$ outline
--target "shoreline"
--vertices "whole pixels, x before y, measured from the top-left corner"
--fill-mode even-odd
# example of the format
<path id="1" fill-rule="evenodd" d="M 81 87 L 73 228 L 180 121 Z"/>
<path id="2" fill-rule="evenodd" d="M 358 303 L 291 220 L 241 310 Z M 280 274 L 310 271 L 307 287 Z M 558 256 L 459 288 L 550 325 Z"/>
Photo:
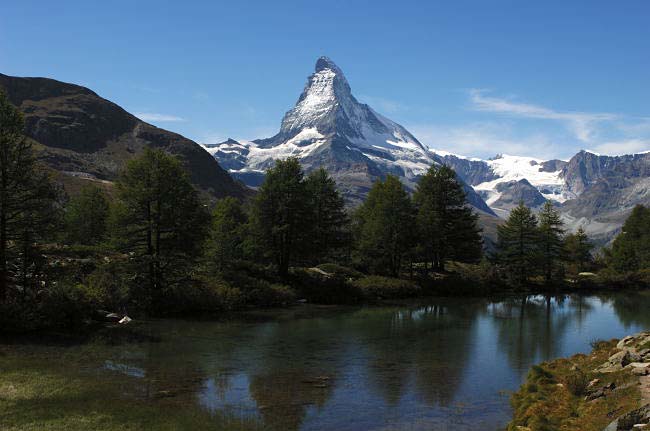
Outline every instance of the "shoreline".
<path id="1" fill-rule="evenodd" d="M 616 340 L 592 342 L 593 351 L 589 354 L 577 354 L 567 358 L 559 358 L 532 366 L 526 380 L 512 396 L 513 419 L 508 426 L 507 431 L 543 431 L 560 429 L 570 431 L 633 431 L 650 430 L 650 330 Z"/>

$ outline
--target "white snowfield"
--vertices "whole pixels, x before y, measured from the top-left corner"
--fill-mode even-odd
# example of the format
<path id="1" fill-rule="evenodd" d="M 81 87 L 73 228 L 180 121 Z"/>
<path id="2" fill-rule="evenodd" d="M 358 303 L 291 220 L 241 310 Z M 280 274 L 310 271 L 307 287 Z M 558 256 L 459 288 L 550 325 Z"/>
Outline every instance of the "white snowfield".
<path id="1" fill-rule="evenodd" d="M 561 203 L 567 200 L 568 196 L 565 189 L 565 182 L 561 175 L 561 171 L 545 172 L 542 169 L 543 160 L 529 157 L 505 155 L 505 154 L 497 158 L 484 161 L 499 178 L 491 181 L 481 183 L 473 186 L 475 190 L 487 192 L 488 196 L 486 203 L 490 205 L 497 201 L 501 195 L 496 189 L 498 184 L 525 179 L 532 185 L 537 188 L 545 198 Z"/>

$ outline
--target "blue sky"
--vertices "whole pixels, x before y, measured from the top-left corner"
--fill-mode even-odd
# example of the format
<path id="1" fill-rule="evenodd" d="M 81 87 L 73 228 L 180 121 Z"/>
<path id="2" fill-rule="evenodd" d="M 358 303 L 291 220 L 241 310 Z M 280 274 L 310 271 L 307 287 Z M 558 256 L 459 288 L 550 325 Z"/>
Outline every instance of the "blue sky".
<path id="1" fill-rule="evenodd" d="M 294 105 L 319 55 L 328 55 L 343 69 L 356 97 L 403 125 L 430 147 L 472 156 L 488 157 L 497 153 L 567 158 L 581 148 L 611 154 L 650 150 L 650 2 L 645 0 L 605 1 L 356 1 L 295 2 L 279 1 L 113 1 L 107 2 L 71 1 L 50 2 L 22 0 L 3 4 L 0 16 L 0 73 L 22 76 L 44 76 L 84 85 L 150 122 L 202 142 L 267 137 L 277 132 L 283 114 Z"/>

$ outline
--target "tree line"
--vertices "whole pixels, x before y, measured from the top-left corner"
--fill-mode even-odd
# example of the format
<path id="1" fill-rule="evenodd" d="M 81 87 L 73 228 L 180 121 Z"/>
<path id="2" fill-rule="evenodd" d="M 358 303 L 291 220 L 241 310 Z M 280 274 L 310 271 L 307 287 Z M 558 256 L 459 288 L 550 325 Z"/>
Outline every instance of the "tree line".
<path id="1" fill-rule="evenodd" d="M 127 300 L 141 309 L 155 311 L 184 296 L 200 295 L 188 289 L 199 281 L 219 284 L 222 296 L 232 295 L 233 290 L 214 281 L 226 279 L 236 287 L 245 283 L 254 297 L 271 292 L 284 294 L 293 267 L 311 267 L 326 263 L 352 268 L 355 273 L 411 278 L 446 272 L 448 263 L 482 264 L 513 286 L 523 285 L 540 276 L 547 285 L 563 279 L 567 273 L 576 274 L 593 268 L 593 247 L 583 229 L 567 235 L 557 209 L 548 201 L 537 215 L 522 203 L 511 211 L 508 219 L 498 227 L 498 237 L 494 250 L 485 251 L 477 215 L 468 204 L 461 182 L 449 166 L 433 166 L 419 178 L 411 195 L 399 179 L 391 174 L 375 182 L 357 209 L 348 209 L 334 179 L 322 168 L 305 174 L 297 158 L 280 159 L 266 173 L 265 179 L 253 198 L 243 201 L 228 197 L 211 205 L 192 184 L 179 160 L 163 151 L 149 148 L 127 164 L 112 188 L 91 181 L 70 199 L 51 177 L 50 173 L 36 161 L 30 140 L 23 135 L 23 116 L 0 94 L 0 306 L 21 315 L 40 312 L 33 307 L 58 301 L 74 308 L 76 291 L 69 292 L 67 285 L 79 285 L 117 306 Z M 650 220 L 647 208 L 637 207 L 606 255 L 607 264 L 621 272 L 649 268 L 648 235 Z M 93 270 L 87 275 L 83 266 L 89 255 L 95 258 Z M 255 265 L 268 265 L 253 275 Z"/>

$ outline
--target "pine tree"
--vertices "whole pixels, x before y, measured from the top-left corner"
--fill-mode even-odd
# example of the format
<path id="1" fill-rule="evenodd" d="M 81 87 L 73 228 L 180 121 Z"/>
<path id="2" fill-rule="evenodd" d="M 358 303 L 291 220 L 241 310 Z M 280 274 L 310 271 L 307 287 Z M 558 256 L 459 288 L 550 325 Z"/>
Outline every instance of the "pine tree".
<path id="1" fill-rule="evenodd" d="M 642 269 L 646 269 L 650 268 L 650 209 L 638 204 L 633 210 L 623 226 L 621 232 L 615 239 L 612 245 L 611 254 L 611 263 L 614 269 L 620 272 L 636 271 Z"/>
<path id="2" fill-rule="evenodd" d="M 0 91 L 0 304 L 6 300 L 11 290 L 16 291 L 15 287 L 20 286 L 24 296 L 28 283 L 34 282 L 39 273 L 41 258 L 35 245 L 49 234 L 58 217 L 58 201 L 60 197 L 60 191 L 53 183 L 45 169 L 38 165 L 35 159 L 30 142 L 23 135 L 24 124 L 22 115 L 8 100 L 5 94 Z"/>
<path id="3" fill-rule="evenodd" d="M 572 270 L 576 274 L 586 270 L 588 266 L 593 260 L 591 253 L 593 246 L 588 237 L 584 229 L 581 227 L 574 233 L 570 234 L 565 237 L 564 244 L 565 256 Z"/>
<path id="4" fill-rule="evenodd" d="M 78 195 L 72 198 L 66 207 L 64 216 L 66 237 L 67 242 L 75 244 L 92 245 L 98 244 L 104 240 L 106 235 L 109 210 L 109 203 L 103 190 L 94 185 L 86 185 L 81 190 Z"/>
<path id="5" fill-rule="evenodd" d="M 563 224 L 559 214 L 555 209 L 552 203 L 547 200 L 542 210 L 539 214 L 539 247 L 543 273 L 546 283 L 550 283 L 554 274 L 559 266 L 563 255 L 563 237 L 564 233 Z"/>
<path id="6" fill-rule="evenodd" d="M 453 170 L 446 166 L 432 166 L 428 171 L 419 181 L 413 198 L 417 211 L 417 222 L 420 239 L 425 259 L 431 262 L 433 269 L 443 271 L 446 259 L 453 259 L 465 262 L 475 262 L 480 259 L 482 250 L 482 241 L 477 222 L 478 216 L 468 207 L 465 193 Z"/>
<path id="7" fill-rule="evenodd" d="M 399 276 L 402 260 L 406 254 L 415 244 L 414 213 L 410 197 L 397 177 L 388 174 L 385 180 L 375 182 L 363 204 L 358 208 L 355 214 L 355 230 L 356 242 L 361 261 L 375 273 L 386 273 L 395 277 Z"/>
<path id="8" fill-rule="evenodd" d="M 322 167 L 310 173 L 306 179 L 306 192 L 308 196 L 311 224 L 310 241 L 309 246 L 312 263 L 320 263 L 329 257 L 341 257 L 349 240 L 349 218 L 345 209 L 345 204 L 343 198 L 337 189 L 336 183 Z"/>
<path id="9" fill-rule="evenodd" d="M 512 210 L 506 222 L 498 226 L 497 256 L 497 261 L 505 267 L 511 277 L 513 277 L 518 284 L 523 284 L 528 278 L 528 276 L 534 274 L 534 270 L 537 266 L 537 260 L 539 251 L 538 246 L 538 242 L 539 238 L 537 226 L 537 217 L 522 202 Z"/>
<path id="10" fill-rule="evenodd" d="M 165 287 L 174 283 L 186 276 L 188 268 L 194 263 L 202 251 L 209 223 L 209 214 L 199 195 L 190 182 L 178 159 L 161 151 L 147 148 L 141 156 L 130 161 L 117 182 L 117 201 L 112 210 L 112 219 L 114 238 L 118 247 L 132 255 L 140 268 L 139 276 L 144 276 L 148 291 L 144 293 L 145 300 L 155 307 L 156 303 Z"/>
<path id="11" fill-rule="evenodd" d="M 260 244 L 266 252 L 276 263 L 280 276 L 286 276 L 291 263 L 304 252 L 309 230 L 310 217 L 309 206 L 303 172 L 297 158 L 289 158 L 285 160 L 278 160 L 274 166 L 268 170 L 254 202 L 252 214 L 254 229 L 258 236 Z"/>
<path id="12" fill-rule="evenodd" d="M 223 271 L 233 260 L 242 258 L 245 229 L 248 218 L 239 201 L 232 197 L 227 197 L 218 201 L 212 214 L 212 225 L 208 247 L 208 255 L 210 260 L 217 266 L 218 270 Z"/>

